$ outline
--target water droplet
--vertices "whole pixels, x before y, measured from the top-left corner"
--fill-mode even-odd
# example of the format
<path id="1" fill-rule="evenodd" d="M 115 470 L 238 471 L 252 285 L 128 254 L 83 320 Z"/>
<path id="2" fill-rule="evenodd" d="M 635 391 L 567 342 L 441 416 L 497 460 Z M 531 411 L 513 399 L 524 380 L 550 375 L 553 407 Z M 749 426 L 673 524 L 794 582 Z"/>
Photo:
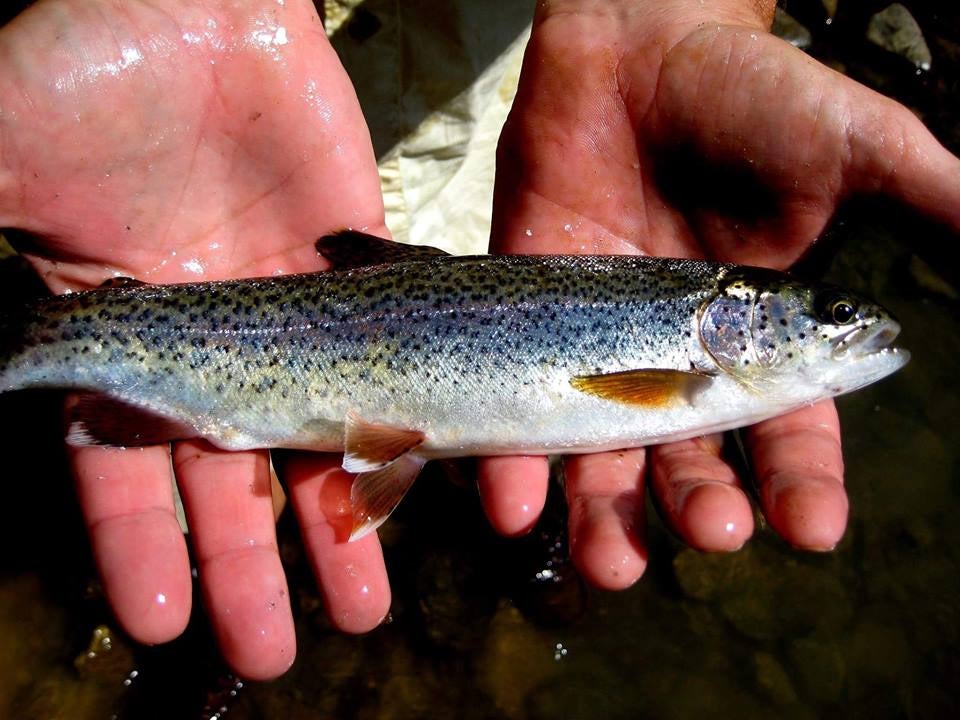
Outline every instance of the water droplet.
<path id="1" fill-rule="evenodd" d="M 193 274 L 202 275 L 205 271 L 205 267 L 201 259 L 197 258 L 192 258 L 181 265 L 184 270 Z"/>

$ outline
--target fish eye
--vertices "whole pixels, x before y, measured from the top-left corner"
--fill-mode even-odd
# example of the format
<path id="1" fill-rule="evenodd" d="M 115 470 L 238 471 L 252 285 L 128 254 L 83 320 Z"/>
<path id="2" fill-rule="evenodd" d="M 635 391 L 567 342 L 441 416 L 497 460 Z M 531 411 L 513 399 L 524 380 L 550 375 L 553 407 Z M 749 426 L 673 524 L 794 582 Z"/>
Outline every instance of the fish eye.
<path id="1" fill-rule="evenodd" d="M 830 305 L 831 316 L 836 324 L 844 325 L 852 321 L 856 315 L 856 307 L 853 303 L 843 299 L 838 299 Z"/>
<path id="2" fill-rule="evenodd" d="M 830 323 L 840 325 L 846 325 L 853 321 L 856 317 L 858 307 L 856 302 L 852 298 L 832 293 L 825 297 L 819 298 L 819 303 L 818 314 L 822 322 Z"/>

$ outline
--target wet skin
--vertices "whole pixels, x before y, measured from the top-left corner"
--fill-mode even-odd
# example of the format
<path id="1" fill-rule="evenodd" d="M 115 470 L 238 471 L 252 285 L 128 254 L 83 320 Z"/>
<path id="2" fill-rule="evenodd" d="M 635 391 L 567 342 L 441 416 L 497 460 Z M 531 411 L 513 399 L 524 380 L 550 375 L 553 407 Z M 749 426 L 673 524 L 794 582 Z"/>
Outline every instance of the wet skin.
<path id="1" fill-rule="evenodd" d="M 832 71 L 767 33 L 774 3 L 673 3 L 559 0 L 539 6 L 513 109 L 501 137 L 494 205 L 494 252 L 631 253 L 701 257 L 783 268 L 795 261 L 821 232 L 841 201 L 857 193 L 883 193 L 951 226 L 960 227 L 960 165 L 905 108 Z M 572 557 L 583 574 L 601 587 L 626 588 L 643 573 L 647 560 L 642 531 L 644 484 L 648 477 L 669 525 L 690 545 L 707 551 L 738 549 L 754 531 L 752 513 L 740 479 L 720 455 L 720 438 L 711 437 L 652 448 L 566 459 Z M 765 518 L 788 542 L 802 549 L 832 549 L 844 533 L 847 518 L 839 424 L 831 401 L 752 427 L 747 434 Z M 496 527 L 509 535 L 529 530 L 543 504 L 548 470 L 542 457 L 486 460 L 481 470 L 481 496 Z"/>
<path id="2" fill-rule="evenodd" d="M 323 269 L 311 243 L 317 236 L 347 226 L 386 236 L 375 160 L 355 96 L 310 3 L 257 3 L 243 13 L 222 4 L 40 2 L 0 32 L 0 224 L 30 230 L 38 240 L 22 249 L 54 292 L 91 286 L 116 273 L 164 283 Z M 960 167 L 905 109 L 827 70 L 766 34 L 752 3 L 713 6 L 710 17 L 694 5 L 632 3 L 632 15 L 621 18 L 618 3 L 555 3 L 540 11 L 511 119 L 504 131 L 495 198 L 494 250 L 502 252 L 647 252 L 783 266 L 794 260 L 820 231 L 840 199 L 853 192 L 885 191 L 958 226 Z M 187 511 L 206 606 L 226 658 L 241 676 L 261 679 L 282 673 L 295 658 L 293 627 L 283 571 L 277 554 L 266 452 L 223 453 L 196 441 L 172 447 L 173 468 Z M 566 463 L 574 558 L 584 575 L 603 587 L 626 587 L 640 576 L 646 561 L 639 511 L 647 468 L 669 522 L 695 547 L 718 550 L 738 548 L 752 532 L 752 518 L 738 479 L 719 456 L 716 437 L 669 446 L 576 458 Z M 170 489 L 170 448 L 131 451 L 87 449 L 72 454 L 79 496 L 107 594 L 121 623 L 137 640 L 160 643 L 181 633 L 190 612 L 190 576 L 184 540 L 175 520 Z M 765 511 L 775 529 L 800 548 L 832 548 L 846 524 L 837 415 L 829 402 L 756 427 L 749 433 Z M 380 546 L 373 535 L 351 545 L 336 541 L 338 528 L 349 521 L 349 477 L 338 468 L 339 456 L 290 455 L 281 467 L 332 620 L 346 632 L 375 628 L 389 608 L 390 594 Z M 529 530 L 543 505 L 547 463 L 541 458 L 488 460 L 481 473 L 481 497 L 495 527 L 510 535 Z M 765 187 L 766 206 L 735 204 L 735 214 L 682 194 L 684 187 L 708 193 L 710 186 L 675 181 L 692 156 L 721 171 L 700 178 L 743 181 L 743 196 Z"/>

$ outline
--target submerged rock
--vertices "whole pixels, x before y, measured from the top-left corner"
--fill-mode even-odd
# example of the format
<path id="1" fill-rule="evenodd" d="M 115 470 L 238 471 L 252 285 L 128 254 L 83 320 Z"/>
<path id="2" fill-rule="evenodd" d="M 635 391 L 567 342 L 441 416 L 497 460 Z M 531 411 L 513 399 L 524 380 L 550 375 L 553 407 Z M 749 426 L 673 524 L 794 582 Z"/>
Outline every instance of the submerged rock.
<path id="1" fill-rule="evenodd" d="M 754 674 L 757 687 L 777 705 L 788 705 L 796 703 L 799 699 L 787 672 L 775 656 L 766 652 L 758 652 L 753 655 Z"/>
<path id="2" fill-rule="evenodd" d="M 920 27 L 907 8 L 899 3 L 894 3 L 872 16 L 868 24 L 867 39 L 884 49 L 903 57 L 922 70 L 929 70 L 932 63 L 932 57 Z"/>
<path id="3" fill-rule="evenodd" d="M 112 679 L 128 676 L 132 673 L 135 679 L 134 663 L 132 651 L 122 637 L 115 637 L 111 629 L 105 625 L 99 625 L 93 630 L 87 650 L 74 660 L 74 665 L 82 678 L 97 677 Z"/>
<path id="4" fill-rule="evenodd" d="M 429 557 L 419 569 L 416 586 L 421 620 L 426 636 L 438 646 L 467 651 L 479 644 L 496 609 L 497 599 L 488 575 L 467 554 L 456 549 L 439 550 Z"/>
<path id="5" fill-rule="evenodd" d="M 849 624 L 852 612 L 849 594 L 837 573 L 838 565 L 816 559 L 802 560 L 788 551 L 782 552 L 759 541 L 733 555 L 701 554 L 689 549 L 680 552 L 674 560 L 674 569 L 678 583 L 687 596 L 712 604 L 738 633 L 753 640 L 765 641 L 818 631 L 828 634 L 838 632 Z"/>
<path id="6" fill-rule="evenodd" d="M 919 288 L 933 294 L 942 296 L 952 300 L 960 300 L 960 293 L 949 281 L 944 278 L 931 266 L 917 255 L 911 255 L 909 265 L 910 276 Z"/>
<path id="7" fill-rule="evenodd" d="M 637 709 L 623 703 L 617 687 L 611 682 L 609 677 L 597 674 L 583 674 L 551 679 L 534 689 L 526 701 L 525 716 L 530 720 L 553 720 L 557 718 L 604 718 L 608 720 L 631 720 L 638 716 Z"/>
<path id="8" fill-rule="evenodd" d="M 527 699 L 539 685 L 563 673 L 564 669 L 551 653 L 550 637 L 533 627 L 515 607 L 504 604 L 499 609 L 491 623 L 484 639 L 477 680 L 486 695 L 490 697 L 496 709 L 507 717 L 523 717 Z"/>
<path id="9" fill-rule="evenodd" d="M 831 640 L 818 638 L 800 638 L 791 642 L 788 648 L 788 653 L 792 666 L 790 675 L 798 685 L 806 698 L 811 698 L 818 703 L 834 703 L 841 700 L 846 683 L 847 672 L 846 659 L 841 647 Z"/>

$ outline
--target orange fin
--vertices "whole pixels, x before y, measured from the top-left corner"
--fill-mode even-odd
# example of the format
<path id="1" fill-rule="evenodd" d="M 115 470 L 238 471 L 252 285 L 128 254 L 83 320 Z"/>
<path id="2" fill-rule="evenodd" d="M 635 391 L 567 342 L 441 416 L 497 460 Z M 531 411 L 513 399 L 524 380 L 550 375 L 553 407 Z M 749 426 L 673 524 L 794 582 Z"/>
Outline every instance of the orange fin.
<path id="1" fill-rule="evenodd" d="M 353 513 L 353 524 L 349 541 L 357 540 L 376 530 L 390 515 L 412 485 L 427 460 L 408 453 L 380 470 L 360 474 L 355 479 L 351 489 L 351 502 Z"/>
<path id="2" fill-rule="evenodd" d="M 347 412 L 345 429 L 345 449 L 343 461 L 343 469 L 352 473 L 362 473 L 375 471 L 385 467 L 424 442 L 425 434 L 419 431 L 367 422 L 354 412 Z"/>
<path id="3" fill-rule="evenodd" d="M 415 245 L 393 242 L 369 234 L 351 230 L 343 230 L 334 234 L 321 237 L 316 243 L 316 250 L 329 261 L 333 270 L 345 269 L 415 260 L 450 255 L 444 251 L 430 246 Z"/>
<path id="4" fill-rule="evenodd" d="M 580 376 L 571 379 L 571 385 L 582 392 L 625 404 L 651 408 L 662 407 L 680 402 L 690 403 L 695 394 L 705 388 L 711 381 L 711 377 L 700 373 L 665 369 L 643 369 L 596 375 Z"/>

